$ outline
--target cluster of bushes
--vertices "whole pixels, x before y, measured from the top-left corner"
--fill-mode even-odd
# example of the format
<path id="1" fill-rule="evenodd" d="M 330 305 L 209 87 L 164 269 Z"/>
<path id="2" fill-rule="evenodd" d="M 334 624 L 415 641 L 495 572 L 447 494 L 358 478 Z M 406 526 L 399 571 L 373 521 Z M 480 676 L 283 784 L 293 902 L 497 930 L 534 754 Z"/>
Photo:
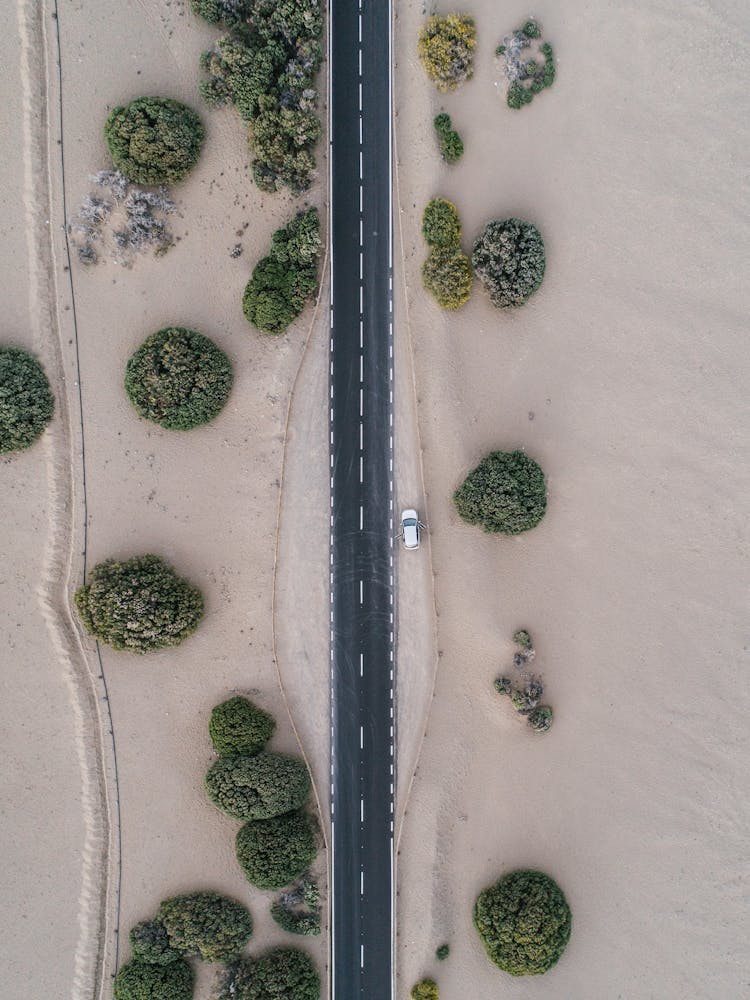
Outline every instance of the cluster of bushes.
<path id="1" fill-rule="evenodd" d="M 309 875 L 304 877 L 287 892 L 282 894 L 278 900 L 271 906 L 271 914 L 276 923 L 287 932 L 307 936 L 319 935 L 321 928 L 320 894 L 317 883 Z"/>
<path id="2" fill-rule="evenodd" d="M 542 59 L 538 60 L 528 54 L 532 42 L 541 39 L 541 29 L 537 21 L 528 20 L 518 29 L 504 39 L 503 44 L 496 49 L 496 55 L 505 59 L 505 69 L 509 84 L 507 95 L 507 105 L 513 109 L 519 109 L 532 101 L 534 96 L 546 88 L 551 86 L 555 78 L 555 66 L 552 46 L 545 41 L 540 44 L 539 49 Z"/>
<path id="3" fill-rule="evenodd" d="M 430 16 L 427 22 L 420 31 L 418 43 L 418 54 L 426 73 L 440 91 L 455 90 L 459 84 L 472 77 L 474 54 L 476 46 L 476 32 L 473 18 L 466 14 L 450 13 L 444 16 Z"/>
<path id="4" fill-rule="evenodd" d="M 114 981 L 114 999 L 120 1000 L 188 1000 L 192 997 L 194 977 L 190 966 L 184 961 L 184 957 L 195 956 L 209 963 L 234 959 L 244 950 L 253 930 L 252 919 L 247 909 L 236 901 L 212 892 L 194 892 L 173 897 L 162 902 L 154 918 L 135 925 L 130 932 L 132 960 L 120 968 Z"/>
<path id="5" fill-rule="evenodd" d="M 320 977 L 314 964 L 306 952 L 293 948 L 276 948 L 256 959 L 244 959 L 231 963 L 222 975 L 215 1000 L 320 1000 Z"/>
<path id="6" fill-rule="evenodd" d="M 254 180 L 263 191 L 275 191 L 285 185 L 296 194 L 309 189 L 315 165 L 312 149 L 323 131 L 316 111 L 318 95 L 313 82 L 322 60 L 321 40 L 323 19 L 319 0 L 192 0 L 193 11 L 212 23 L 222 23 L 230 32 L 220 39 L 214 49 L 203 54 L 200 63 L 209 76 L 200 89 L 209 105 L 232 104 L 250 128 Z"/>
<path id="7" fill-rule="evenodd" d="M 472 276 L 469 261 L 461 246 L 461 225 L 456 206 L 443 198 L 434 198 L 426 206 L 423 214 L 422 227 L 423 237 L 430 247 L 430 252 L 422 267 L 422 279 L 425 288 L 444 309 L 456 310 L 467 301 L 471 292 Z"/>
<path id="8" fill-rule="evenodd" d="M 464 153 L 464 145 L 458 132 L 453 129 L 451 117 L 446 113 L 440 113 L 433 119 L 433 125 L 438 137 L 441 155 L 444 161 L 448 163 L 456 163 Z"/>
<path id="9" fill-rule="evenodd" d="M 515 218 L 490 221 L 475 242 L 472 253 L 472 267 L 489 292 L 492 303 L 499 308 L 516 307 L 526 302 L 541 285 L 545 270 L 545 251 L 543 239 L 537 228 L 531 223 Z"/>
<path id="10" fill-rule="evenodd" d="M 232 366 L 226 354 L 207 337 L 195 331 L 180 327 L 169 327 L 152 334 L 127 361 L 124 385 L 129 399 L 140 416 L 153 421 L 170 430 L 186 430 L 205 424 L 216 416 L 225 404 L 232 386 L 233 377 Z"/>
<path id="11" fill-rule="evenodd" d="M 263 751 L 275 725 L 273 719 L 247 699 L 237 696 L 213 708 L 209 730 L 215 749 L 221 754 L 206 775 L 205 786 L 210 800 L 229 816 L 246 821 L 236 837 L 236 853 L 239 864 L 251 884 L 264 889 L 279 889 L 290 884 L 306 870 L 317 853 L 315 821 L 303 808 L 310 789 L 310 778 L 304 762 L 295 758 Z"/>
<path id="12" fill-rule="evenodd" d="M 115 166 L 126 178 L 139 184 L 158 185 L 175 183 L 184 179 L 197 162 L 205 139 L 205 132 L 199 116 L 189 107 L 173 99 L 157 97 L 140 97 L 125 106 L 114 107 L 105 124 L 104 136 Z"/>
<path id="13" fill-rule="evenodd" d="M 74 597 L 76 609 L 84 627 L 95 639 L 116 649 L 142 653 L 177 645 L 194 633 L 203 616 L 203 598 L 199 589 L 177 575 L 173 568 L 158 556 L 149 554 L 120 562 L 110 559 L 96 565 L 89 576 L 89 582 L 76 591 Z"/>
<path id="14" fill-rule="evenodd" d="M 204 144 L 205 132 L 199 116 L 188 106 L 173 99 L 146 96 L 114 108 L 105 122 L 103 135 L 116 169 L 101 171 L 90 178 L 94 187 L 85 198 L 70 226 L 79 260 L 86 266 L 96 264 L 107 252 L 116 263 L 129 267 L 137 253 L 151 249 L 157 256 L 165 253 L 174 242 L 165 219 L 177 209 L 164 186 L 183 180 L 196 164 Z M 159 186 L 157 191 L 148 191 L 136 185 Z"/>
<path id="15" fill-rule="evenodd" d="M 270 253 L 256 264 L 243 296 L 243 311 L 248 321 L 263 333 L 282 334 L 302 311 L 307 300 L 316 294 L 318 282 L 317 273 L 321 242 L 319 217 L 316 207 L 297 214 L 287 226 L 276 231 L 272 238 Z"/>
<path id="16" fill-rule="evenodd" d="M 54 400 L 47 377 L 40 363 L 31 355 L 20 348 L 9 346 L 0 346 L 0 455 L 29 448 L 42 434 L 54 414 Z"/>
<path id="17" fill-rule="evenodd" d="M 523 674 L 520 684 L 514 684 L 510 677 L 504 676 L 497 678 L 493 685 L 499 694 L 509 697 L 513 708 L 522 716 L 526 718 L 531 729 L 537 732 L 547 732 L 551 727 L 553 719 L 553 712 L 550 706 L 539 704 L 544 692 L 544 687 L 540 678 Z M 536 652 L 529 632 L 524 629 L 516 632 L 513 638 L 519 648 L 514 654 L 513 661 L 516 668 L 523 671 L 535 658 Z"/>
<path id="18" fill-rule="evenodd" d="M 536 462 L 521 451 L 507 452 L 496 451 L 488 454 L 466 478 L 454 493 L 453 500 L 458 514 L 467 523 L 481 525 L 486 532 L 515 535 L 531 529 L 541 521 L 546 511 L 547 494 L 545 478 L 542 470 Z"/>
<path id="19" fill-rule="evenodd" d="M 565 896 L 555 881 L 544 873 L 533 870 L 517 870 L 507 874 L 479 895 L 474 906 L 474 924 L 490 959 L 504 971 L 514 976 L 543 974 L 556 964 L 564 951 L 570 938 L 572 917 Z"/>

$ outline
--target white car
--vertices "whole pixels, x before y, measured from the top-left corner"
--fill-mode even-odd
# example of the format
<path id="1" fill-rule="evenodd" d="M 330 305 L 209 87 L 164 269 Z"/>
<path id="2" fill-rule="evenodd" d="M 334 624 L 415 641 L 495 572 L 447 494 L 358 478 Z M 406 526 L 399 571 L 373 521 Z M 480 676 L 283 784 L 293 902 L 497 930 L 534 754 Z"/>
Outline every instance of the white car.
<path id="1" fill-rule="evenodd" d="M 412 509 L 407 509 L 401 512 L 401 535 L 405 549 L 415 549 L 419 548 L 420 542 L 420 530 L 422 526 L 416 510 Z"/>

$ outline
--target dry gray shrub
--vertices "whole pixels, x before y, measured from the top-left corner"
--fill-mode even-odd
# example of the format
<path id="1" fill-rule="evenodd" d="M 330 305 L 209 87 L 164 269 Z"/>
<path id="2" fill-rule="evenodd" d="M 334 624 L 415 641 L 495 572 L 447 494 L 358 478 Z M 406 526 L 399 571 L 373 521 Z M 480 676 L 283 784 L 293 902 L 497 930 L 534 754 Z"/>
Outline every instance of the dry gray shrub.
<path id="1" fill-rule="evenodd" d="M 89 177 L 95 189 L 87 195 L 70 226 L 79 260 L 85 265 L 95 264 L 105 256 L 124 267 L 131 267 L 136 255 L 150 250 L 157 255 L 165 253 L 174 241 L 166 223 L 166 217 L 174 213 L 177 207 L 165 188 L 146 190 L 135 185 L 118 170 L 105 170 Z"/>

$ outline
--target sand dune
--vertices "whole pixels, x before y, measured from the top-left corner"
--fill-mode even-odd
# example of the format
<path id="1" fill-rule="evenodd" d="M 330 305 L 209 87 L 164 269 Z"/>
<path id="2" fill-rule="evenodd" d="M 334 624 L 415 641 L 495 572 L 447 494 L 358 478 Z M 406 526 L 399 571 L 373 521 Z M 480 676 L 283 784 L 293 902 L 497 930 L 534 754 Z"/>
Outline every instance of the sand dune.
<path id="1" fill-rule="evenodd" d="M 437 602 L 439 659 L 436 694 L 400 843 L 399 952 L 401 994 L 423 973 L 434 973 L 444 996 L 545 996 L 596 998 L 740 997 L 747 991 L 746 830 L 746 652 L 741 633 L 746 613 L 747 377 L 746 182 L 741 174 L 748 102 L 739 82 L 747 66 L 746 15 L 741 5 L 535 5 L 559 60 L 557 82 L 528 108 L 513 114 L 498 95 L 494 47 L 527 14 L 480 1 L 472 6 L 480 37 L 475 79 L 452 96 L 432 92 L 415 61 L 421 3 L 399 5 L 397 134 L 405 280 L 409 301 Z M 456 201 L 468 248 L 488 218 L 516 215 L 538 224 L 547 244 L 547 275 L 529 305 L 513 313 L 495 312 L 477 284 L 472 301 L 455 315 L 441 314 L 420 289 L 420 208 L 437 193 Z M 471 907 L 478 891 L 501 873 L 519 866 L 541 867 L 561 883 L 573 908 L 573 937 L 559 965 L 542 979 L 516 982 L 492 968 L 470 926 Z M 542 526 L 517 539 L 490 538 L 458 521 L 450 493 L 486 450 L 522 447 L 543 465 L 549 480 L 549 509 Z M 532 630 L 556 723 L 549 735 L 535 738 L 492 691 L 492 678 L 511 669 L 512 635 L 522 625 Z M 467 148 L 457 168 L 440 166 L 430 120 L 440 108 L 450 112 Z M 437 964 L 433 949 L 449 941 L 451 958 Z M 428 698 L 431 660 L 424 656 L 424 692 Z"/>

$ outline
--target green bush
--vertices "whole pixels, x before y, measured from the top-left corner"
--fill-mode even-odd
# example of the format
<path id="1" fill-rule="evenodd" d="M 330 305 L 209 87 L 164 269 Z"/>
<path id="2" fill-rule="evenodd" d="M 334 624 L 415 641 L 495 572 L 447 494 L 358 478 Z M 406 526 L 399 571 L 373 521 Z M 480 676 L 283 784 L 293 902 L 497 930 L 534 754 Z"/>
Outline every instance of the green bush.
<path id="1" fill-rule="evenodd" d="M 545 478 L 542 470 L 536 462 L 521 451 L 507 452 L 496 451 L 487 455 L 467 477 L 454 494 L 454 504 L 461 518 L 468 523 L 481 525 L 486 532 L 513 535 L 532 529 L 541 521 L 545 513 L 547 499 Z"/>
<path id="2" fill-rule="evenodd" d="M 524 649 L 532 649 L 533 645 L 531 636 L 528 630 L 522 629 L 516 631 L 513 636 L 513 641 Z"/>
<path id="3" fill-rule="evenodd" d="M 275 922 L 286 932 L 306 936 L 318 936 L 321 931 L 321 917 L 319 911 L 309 911 L 292 909 L 284 906 L 278 902 L 274 902 L 271 908 L 271 915 Z"/>
<path id="4" fill-rule="evenodd" d="M 178 645 L 195 631 L 203 616 L 203 600 L 200 590 L 178 575 L 165 561 L 154 555 L 144 555 L 121 562 L 109 560 L 96 565 L 89 575 L 89 583 L 75 591 L 75 604 L 83 625 L 94 638 L 117 649 L 141 653 Z"/>
<path id="5" fill-rule="evenodd" d="M 542 974 L 554 966 L 561 956 L 569 940 L 571 931 L 571 913 L 564 895 L 555 881 L 542 872 L 531 870 L 517 870 L 506 875 L 478 896 L 474 910 L 474 924 L 491 960 L 504 971 L 516 976 Z"/>
<path id="6" fill-rule="evenodd" d="M 129 179 L 138 183 L 150 185 L 174 183 L 183 179 L 195 165 L 199 157 L 205 136 L 203 125 L 195 112 L 184 104 L 168 98 L 141 97 L 126 105 L 114 108 L 107 119 L 104 129 L 104 136 L 116 168 Z"/>
<path id="7" fill-rule="evenodd" d="M 528 714 L 528 722 L 530 727 L 537 732 L 546 732 L 551 728 L 553 719 L 553 711 L 551 707 L 547 706 L 537 706 Z"/>
<path id="8" fill-rule="evenodd" d="M 545 270 L 545 249 L 542 236 L 533 224 L 514 218 L 490 221 L 474 244 L 472 255 L 472 266 L 486 287 L 495 306 L 502 308 L 519 306 L 526 302 L 541 285 Z"/>
<path id="9" fill-rule="evenodd" d="M 243 311 L 248 321 L 263 333 L 276 334 L 283 333 L 302 311 L 306 302 L 316 293 L 318 284 L 317 269 L 320 246 L 320 229 L 317 209 L 312 208 L 307 211 L 298 213 L 288 225 L 274 234 L 270 254 L 258 262 L 246 287 L 243 298 Z"/>
<path id="10" fill-rule="evenodd" d="M 455 310 L 461 307 L 470 297 L 472 280 L 472 274 L 469 259 L 459 246 L 443 245 L 432 246 L 428 256 L 422 267 L 422 278 L 424 287 L 444 309 Z"/>
<path id="11" fill-rule="evenodd" d="M 276 948 L 257 959 L 244 959 L 229 965 L 220 981 L 217 1000 L 320 1000 L 320 979 L 314 963 L 306 953 L 294 948 Z"/>
<path id="12" fill-rule="evenodd" d="M 215 762 L 206 775 L 205 786 L 211 801 L 226 814 L 241 820 L 267 819 L 296 809 L 302 806 L 310 791 L 310 778 L 306 765 L 299 759 L 275 753 L 260 753 L 254 756 L 236 756 L 221 758 Z"/>
<path id="13" fill-rule="evenodd" d="M 262 820 L 250 821 L 241 828 L 236 837 L 236 852 L 238 861 L 250 883 L 262 889 L 279 889 L 293 882 L 310 864 L 316 855 L 316 826 L 311 816 L 301 810 Z"/>
<path id="14" fill-rule="evenodd" d="M 201 17 L 210 23 L 224 22 L 229 24 L 238 23 L 252 11 L 253 0 L 191 0 L 191 6 L 195 14 Z"/>
<path id="15" fill-rule="evenodd" d="M 134 959 L 120 967 L 114 981 L 113 992 L 114 1000 L 192 1000 L 194 975 L 187 963 L 181 960 L 162 965 L 147 963 Z"/>
<path id="16" fill-rule="evenodd" d="M 449 163 L 457 162 L 463 154 L 464 150 L 463 143 L 458 132 L 453 129 L 450 116 L 444 112 L 434 118 L 433 124 L 439 140 L 441 155 L 444 160 Z"/>
<path id="17" fill-rule="evenodd" d="M 243 950 L 252 933 L 252 919 L 246 908 L 233 900 L 212 892 L 196 892 L 176 896 L 161 903 L 157 918 L 165 927 L 172 947 L 184 955 L 196 955 L 207 962 L 216 962 L 235 957 Z"/>
<path id="18" fill-rule="evenodd" d="M 455 245 L 460 241 L 461 233 L 460 219 L 455 204 L 441 197 L 435 197 L 427 204 L 424 210 L 422 220 L 422 232 L 424 240 L 430 245 Z"/>
<path id="19" fill-rule="evenodd" d="M 540 64 L 535 58 L 526 58 L 532 42 L 541 38 L 541 29 L 535 21 L 529 20 L 520 28 L 515 30 L 510 37 L 510 44 L 498 46 L 496 55 L 505 56 L 506 74 L 510 82 L 507 94 L 507 105 L 516 110 L 532 102 L 534 96 L 553 84 L 555 77 L 555 70 L 552 47 L 545 41 L 538 46 L 539 53 L 544 57 L 544 63 Z"/>
<path id="20" fill-rule="evenodd" d="M 516 111 L 526 104 L 530 104 L 533 99 L 533 93 L 531 89 L 524 88 L 520 82 L 514 81 L 509 87 L 507 95 L 507 105 Z"/>
<path id="21" fill-rule="evenodd" d="M 186 430 L 205 424 L 216 416 L 225 404 L 232 386 L 233 376 L 231 363 L 226 355 L 208 338 L 197 332 L 182 327 L 170 327 L 161 330 L 147 338 L 127 362 L 124 385 L 127 395 L 139 415 L 171 430 Z"/>
<path id="22" fill-rule="evenodd" d="M 46 375 L 40 363 L 23 349 L 3 345 L 0 349 L 0 454 L 26 449 L 32 445 L 43 432 L 52 417 L 54 410 L 54 401 Z"/>
<path id="23" fill-rule="evenodd" d="M 242 696 L 235 696 L 213 707 L 209 723 L 209 733 L 216 753 L 223 757 L 242 756 L 252 756 L 260 752 L 273 735 L 276 724 L 273 717 Z"/>
<path id="24" fill-rule="evenodd" d="M 283 893 L 279 899 L 272 904 L 271 911 L 272 918 L 284 930 L 291 933 L 307 936 L 320 935 L 321 925 L 320 894 L 317 883 L 314 878 L 307 874 L 289 890 Z"/>
<path id="25" fill-rule="evenodd" d="M 548 43 L 541 48 L 545 53 L 545 62 L 542 71 L 542 83 L 544 87 L 549 87 L 554 83 L 556 73 L 552 48 Z"/>
<path id="26" fill-rule="evenodd" d="M 130 930 L 129 937 L 133 956 L 140 961 L 152 964 L 164 965 L 179 960 L 181 956 L 181 952 L 171 946 L 166 928 L 160 920 L 147 920 L 137 924 Z"/>
<path id="27" fill-rule="evenodd" d="M 442 961 L 448 958 L 450 949 L 448 944 L 443 944 L 436 949 L 436 956 L 438 960 Z"/>
<path id="28" fill-rule="evenodd" d="M 440 197 L 431 200 L 424 209 L 422 223 L 422 232 L 426 242 L 432 247 L 422 267 L 422 278 L 424 287 L 444 309 L 456 310 L 468 300 L 471 290 L 472 276 L 469 262 L 460 245 L 461 227 L 456 205 Z"/>
<path id="29" fill-rule="evenodd" d="M 476 32 L 473 19 L 467 14 L 450 13 L 444 16 L 431 16 L 420 31 L 418 45 L 418 54 L 426 73 L 440 91 L 455 90 L 459 84 L 472 77 L 474 53 L 476 46 Z"/>
<path id="30" fill-rule="evenodd" d="M 201 64 L 209 78 L 200 86 L 204 98 L 211 106 L 231 103 L 250 126 L 251 146 L 254 152 L 253 175 L 259 188 L 271 192 L 286 186 L 297 194 L 309 188 L 315 167 L 312 149 L 321 135 L 321 124 L 316 112 L 317 100 L 314 79 L 322 60 L 321 43 L 323 21 L 320 0 L 194 0 L 193 9 L 211 23 L 222 22 L 231 29 L 229 34 L 219 40 L 215 49 L 202 55 Z"/>
<path id="31" fill-rule="evenodd" d="M 437 984 L 431 979 L 425 979 L 414 985 L 411 991 L 411 1000 L 439 1000 L 439 992 Z"/>

